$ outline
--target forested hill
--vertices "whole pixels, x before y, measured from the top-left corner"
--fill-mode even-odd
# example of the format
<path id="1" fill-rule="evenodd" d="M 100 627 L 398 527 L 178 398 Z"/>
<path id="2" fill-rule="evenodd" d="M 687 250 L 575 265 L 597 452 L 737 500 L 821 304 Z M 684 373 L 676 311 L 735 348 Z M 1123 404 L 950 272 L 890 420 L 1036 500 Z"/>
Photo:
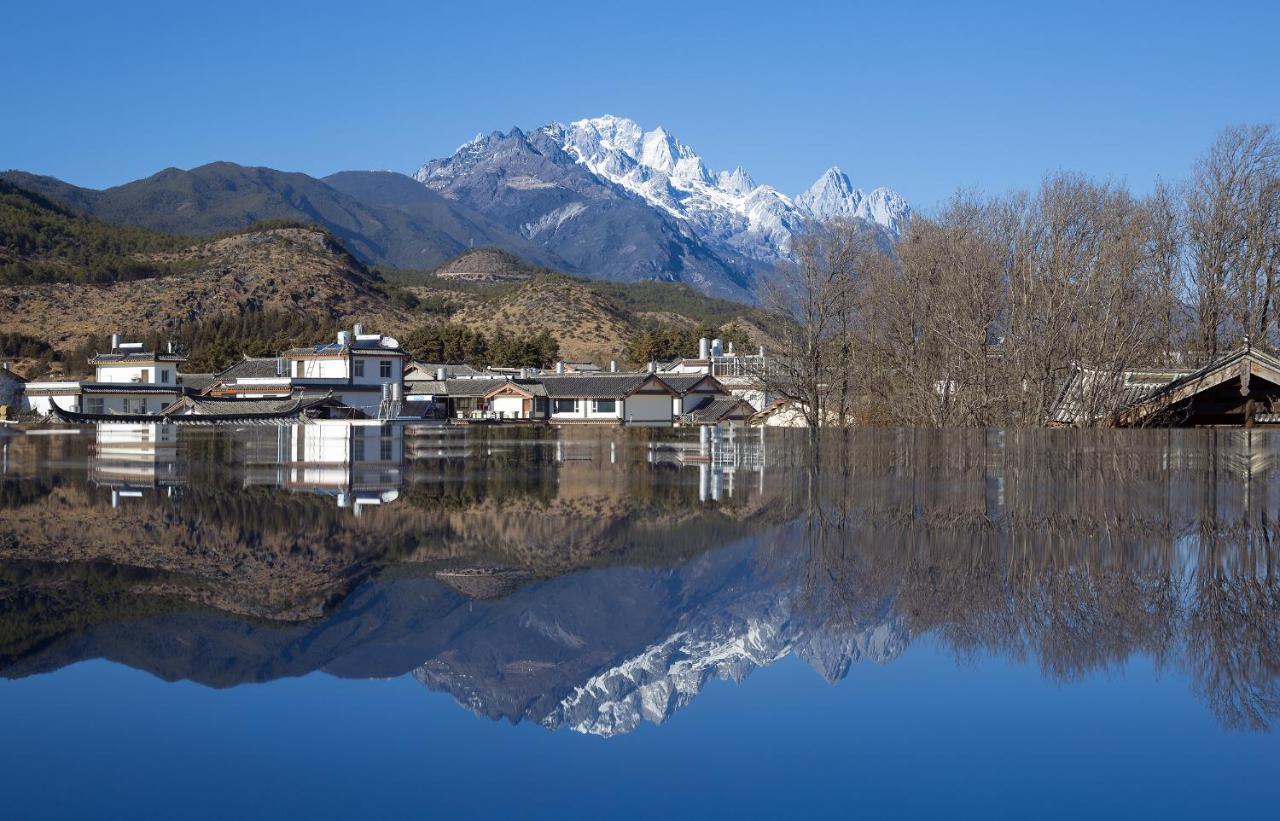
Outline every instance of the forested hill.
<path id="1" fill-rule="evenodd" d="M 179 269 L 172 260 L 163 261 L 155 255 L 161 252 L 171 252 L 192 245 L 191 239 L 142 228 L 109 224 L 80 214 L 45 196 L 0 179 L 0 284 L 25 284 L 55 282 L 105 283 L 162 276 Z"/>

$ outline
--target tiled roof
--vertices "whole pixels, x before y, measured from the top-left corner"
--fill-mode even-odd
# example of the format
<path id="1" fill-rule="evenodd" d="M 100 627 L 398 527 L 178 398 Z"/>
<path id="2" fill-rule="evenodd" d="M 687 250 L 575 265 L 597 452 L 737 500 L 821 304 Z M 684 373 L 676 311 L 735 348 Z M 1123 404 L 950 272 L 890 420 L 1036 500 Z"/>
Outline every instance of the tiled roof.
<path id="1" fill-rule="evenodd" d="M 445 395 L 447 392 L 447 381 L 423 380 L 406 381 L 406 394 L 415 396 L 426 395 L 434 395 L 432 396 Z"/>
<path id="2" fill-rule="evenodd" d="M 548 395 L 545 385 L 538 381 L 524 380 L 509 380 L 493 390 L 496 390 L 508 384 L 536 397 L 544 397 Z"/>
<path id="3" fill-rule="evenodd" d="M 279 370 L 279 360 L 275 357 L 244 357 L 241 361 L 216 374 L 216 381 L 225 383 L 244 378 L 272 378 L 280 375 Z"/>
<path id="4" fill-rule="evenodd" d="M 441 368 L 445 369 L 449 377 L 473 376 L 478 375 L 480 371 L 467 364 L 455 364 L 433 363 L 414 361 L 409 367 L 425 370 L 425 375 L 421 377 L 412 377 L 406 374 L 406 380 L 418 381 L 422 379 L 434 380 L 437 371 Z"/>
<path id="5" fill-rule="evenodd" d="M 451 379 L 446 380 L 447 394 L 452 397 L 482 397 L 492 390 L 505 384 L 511 380 L 504 379 Z"/>
<path id="6" fill-rule="evenodd" d="M 754 409 L 742 399 L 736 397 L 724 398 L 714 398 L 709 397 L 688 414 L 691 421 L 696 424 L 712 424 L 731 419 L 747 419 L 755 413 Z"/>
<path id="7" fill-rule="evenodd" d="M 179 383 L 186 389 L 190 391 L 199 392 L 213 384 L 217 377 L 214 373 L 177 373 Z"/>
<path id="8" fill-rule="evenodd" d="M 152 383 L 108 383 L 86 382 L 81 385 L 82 392 L 87 393 L 166 393 L 173 394 L 182 392 L 182 387 L 178 385 L 163 385 Z"/>
<path id="9" fill-rule="evenodd" d="M 659 378 L 679 394 L 685 394 L 699 383 L 710 378 L 708 374 L 659 374 Z M 714 390 L 719 387 L 713 378 L 709 384 Z"/>
<path id="10" fill-rule="evenodd" d="M 189 408 L 199 415 L 214 416 L 242 416 L 248 414 L 272 414 L 287 413 L 313 405 L 322 400 L 294 398 L 238 399 L 229 399 L 205 397 L 189 397 L 166 409 L 166 413 Z"/>
<path id="11" fill-rule="evenodd" d="M 551 398 L 586 398 L 590 399 L 609 398 L 623 398 L 631 394 L 645 382 L 650 375 L 646 374 L 600 374 L 543 376 L 541 380 Z"/>

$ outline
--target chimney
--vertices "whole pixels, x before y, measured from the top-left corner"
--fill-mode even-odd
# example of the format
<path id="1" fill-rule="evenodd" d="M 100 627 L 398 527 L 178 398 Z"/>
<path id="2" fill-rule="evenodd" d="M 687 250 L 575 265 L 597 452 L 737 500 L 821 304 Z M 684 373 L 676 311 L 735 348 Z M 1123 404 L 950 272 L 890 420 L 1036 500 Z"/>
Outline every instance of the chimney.
<path id="1" fill-rule="evenodd" d="M 174 350 L 174 345 L 172 341 L 167 341 L 167 353 L 173 354 Z"/>
<path id="2" fill-rule="evenodd" d="M 555 372 L 558 374 L 565 374 L 565 366 L 563 361 L 557 361 L 555 367 Z"/>
<path id="3" fill-rule="evenodd" d="M 609 371 L 612 373 L 618 373 L 618 366 L 616 360 L 611 360 L 609 363 Z"/>
<path id="4" fill-rule="evenodd" d="M 699 338 L 699 348 L 698 359 L 708 359 L 710 356 L 710 340 L 705 337 Z"/>

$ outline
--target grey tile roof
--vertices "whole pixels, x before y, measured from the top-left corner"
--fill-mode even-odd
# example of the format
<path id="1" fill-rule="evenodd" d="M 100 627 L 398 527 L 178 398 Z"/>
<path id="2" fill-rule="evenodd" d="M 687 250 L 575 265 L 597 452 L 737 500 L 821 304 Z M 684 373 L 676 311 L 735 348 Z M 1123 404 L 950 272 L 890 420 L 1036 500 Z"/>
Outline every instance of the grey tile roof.
<path id="1" fill-rule="evenodd" d="M 178 382 L 186 389 L 195 392 L 200 392 L 212 385 L 217 380 L 217 375 L 212 373 L 177 373 Z"/>
<path id="2" fill-rule="evenodd" d="M 754 415 L 755 411 L 748 403 L 738 397 L 720 398 L 712 398 L 708 397 L 687 415 L 692 422 L 698 424 L 712 424 L 731 419 L 745 420 Z"/>
<path id="3" fill-rule="evenodd" d="M 224 383 L 233 382 L 242 378 L 271 378 L 281 375 L 279 369 L 279 359 L 275 357 L 244 357 L 241 361 L 216 374 L 216 381 Z"/>
<path id="4" fill-rule="evenodd" d="M 181 393 L 183 389 L 178 385 L 163 385 L 152 383 L 110 383 L 86 382 L 80 387 L 84 393 L 167 393 L 172 394 Z"/>
<path id="5" fill-rule="evenodd" d="M 470 365 L 462 364 L 451 364 L 414 361 L 408 366 L 426 371 L 423 376 L 415 376 L 410 374 L 406 368 L 406 381 L 434 380 L 438 369 L 443 368 L 447 371 L 447 376 L 452 377 L 475 376 L 481 372 Z"/>
<path id="6" fill-rule="evenodd" d="M 504 379 L 485 379 L 446 379 L 447 393 L 450 397 L 482 397 L 492 390 L 505 384 L 510 380 Z"/>
<path id="7" fill-rule="evenodd" d="M 707 374 L 663 374 L 659 373 L 658 377 L 677 393 L 683 395 L 704 380 L 710 380 L 707 387 L 718 391 L 720 387 L 716 381 Z"/>
<path id="8" fill-rule="evenodd" d="M 649 374 L 600 374 L 543 376 L 541 380 L 551 398 L 624 398 L 632 393 L 645 382 Z"/>

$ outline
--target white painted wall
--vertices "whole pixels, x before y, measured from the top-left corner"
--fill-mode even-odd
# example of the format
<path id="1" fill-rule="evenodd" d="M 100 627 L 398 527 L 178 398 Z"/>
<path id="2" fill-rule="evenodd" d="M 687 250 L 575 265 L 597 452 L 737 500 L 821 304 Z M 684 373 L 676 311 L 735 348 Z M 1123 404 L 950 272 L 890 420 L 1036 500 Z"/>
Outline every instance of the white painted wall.
<path id="1" fill-rule="evenodd" d="M 626 398 L 624 402 L 618 404 L 624 406 L 624 420 L 636 422 L 669 422 L 673 420 L 672 413 L 674 404 L 671 396 L 664 394 L 636 394 Z"/>
<path id="2" fill-rule="evenodd" d="M 107 413 L 154 414 L 178 399 L 181 395 L 176 391 L 171 394 L 142 393 L 134 394 L 124 393 L 114 394 L 85 394 L 80 399 L 80 409 L 86 413 Z M 101 399 L 101 406 L 97 401 Z"/>
<path id="3" fill-rule="evenodd" d="M 508 418 L 522 418 L 524 415 L 523 406 L 525 401 L 523 397 L 517 396 L 500 396 L 493 398 L 490 402 L 490 409 L 495 413 L 503 415 Z"/>
<path id="4" fill-rule="evenodd" d="M 124 384 L 131 383 L 177 385 L 177 363 L 158 363 L 154 365 L 97 365 L 95 369 L 95 381 L 102 383 L 117 383 Z"/>
<path id="5" fill-rule="evenodd" d="M 402 357 L 394 356 L 380 355 L 376 352 L 364 353 L 353 352 L 353 375 L 352 380 L 354 384 L 377 385 L 384 383 L 390 383 L 403 382 L 403 371 L 404 361 Z M 381 366 L 384 362 L 390 364 L 390 377 L 380 377 L 381 371 Z M 358 374 L 355 365 L 358 361 L 363 363 L 363 375 Z"/>
<path id="6" fill-rule="evenodd" d="M 320 357 L 309 359 L 305 358 L 293 359 L 288 360 L 289 376 L 295 379 L 303 379 L 307 380 L 318 379 L 348 379 L 348 360 L 344 357 Z"/>

